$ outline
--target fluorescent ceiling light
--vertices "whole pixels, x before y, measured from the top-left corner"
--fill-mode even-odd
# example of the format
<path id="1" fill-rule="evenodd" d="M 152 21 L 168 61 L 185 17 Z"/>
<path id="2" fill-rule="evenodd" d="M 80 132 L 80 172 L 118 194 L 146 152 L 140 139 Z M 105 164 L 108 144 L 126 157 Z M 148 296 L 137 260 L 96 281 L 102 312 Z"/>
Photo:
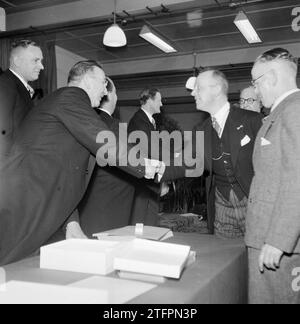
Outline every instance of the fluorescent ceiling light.
<path id="1" fill-rule="evenodd" d="M 237 15 L 234 21 L 235 24 L 240 31 L 249 43 L 252 44 L 257 43 L 261 43 L 262 41 L 260 38 L 252 25 L 246 15 L 243 11 L 240 11 Z"/>
<path id="2" fill-rule="evenodd" d="M 164 40 L 163 40 L 161 36 L 160 36 L 149 28 L 147 25 L 144 25 L 139 35 L 141 37 L 152 44 L 160 49 L 166 53 L 173 53 L 178 51 L 174 48 Z"/>

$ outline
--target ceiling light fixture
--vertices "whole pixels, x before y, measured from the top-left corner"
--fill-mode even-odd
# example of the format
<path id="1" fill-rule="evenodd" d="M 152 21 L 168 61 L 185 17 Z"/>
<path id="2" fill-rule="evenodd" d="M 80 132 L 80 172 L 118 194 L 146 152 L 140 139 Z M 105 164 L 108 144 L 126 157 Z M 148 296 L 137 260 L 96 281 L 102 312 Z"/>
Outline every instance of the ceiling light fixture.
<path id="1" fill-rule="evenodd" d="M 259 43 L 263 42 L 262 41 L 253 27 L 245 13 L 242 11 L 240 11 L 237 15 L 234 21 L 234 23 L 246 39 L 250 44 Z"/>
<path id="2" fill-rule="evenodd" d="M 141 37 L 153 45 L 157 47 L 161 50 L 166 53 L 173 53 L 178 51 L 173 47 L 157 33 L 152 30 L 149 26 L 146 25 L 145 24 L 139 34 L 140 38 Z"/>
<path id="3" fill-rule="evenodd" d="M 195 85 L 196 83 L 198 72 L 199 72 L 197 68 L 196 67 L 197 53 L 193 53 L 194 59 L 193 72 L 193 76 L 189 77 L 189 78 L 186 83 L 185 86 L 188 90 L 194 90 Z"/>
<path id="4" fill-rule="evenodd" d="M 103 43 L 105 46 L 112 47 L 122 47 L 126 45 L 127 41 L 126 36 L 124 32 L 119 26 L 116 22 L 116 14 L 117 0 L 115 0 L 114 5 L 115 6 L 114 13 L 114 21 L 113 25 L 108 28 L 105 33 L 103 39 Z"/>

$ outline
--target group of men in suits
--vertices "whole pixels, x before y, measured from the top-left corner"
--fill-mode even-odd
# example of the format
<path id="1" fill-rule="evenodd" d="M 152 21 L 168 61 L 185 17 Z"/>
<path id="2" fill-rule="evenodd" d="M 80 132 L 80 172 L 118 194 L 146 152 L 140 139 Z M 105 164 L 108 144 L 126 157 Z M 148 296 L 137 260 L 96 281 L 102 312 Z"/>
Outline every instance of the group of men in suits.
<path id="1" fill-rule="evenodd" d="M 231 107 L 227 101 L 228 84 L 223 74 L 215 70 L 203 70 L 197 77 L 195 87 L 192 93 L 196 101 L 197 109 L 209 112 L 210 116 L 197 130 L 204 130 L 205 142 L 205 169 L 207 173 L 208 216 L 209 228 L 221 237 L 236 237 L 246 235 L 245 240 L 248 250 L 249 278 L 249 303 L 300 303 L 299 288 L 296 283 L 300 264 L 300 217 L 299 210 L 300 180 L 300 143 L 299 139 L 300 127 L 300 91 L 297 86 L 296 80 L 298 64 L 296 59 L 285 49 L 275 48 L 259 56 L 252 69 L 252 82 L 256 95 L 262 102 L 263 106 L 270 110 L 270 115 L 264 118 L 261 127 L 261 116 L 253 112 Z"/>
<path id="2" fill-rule="evenodd" d="M 113 167 L 116 158 L 121 159 L 128 154 L 130 147 L 117 136 L 117 153 L 106 168 L 96 167 L 88 190 L 86 192 L 86 170 L 91 153 L 101 165 L 97 152 L 103 143 L 96 143 L 97 135 L 102 131 L 112 130 L 117 133 L 117 122 L 111 117 L 116 105 L 116 92 L 112 81 L 107 79 L 101 66 L 93 61 L 83 61 L 76 64 L 69 73 L 68 86 L 52 93 L 36 107 L 32 107 L 30 99 L 32 91 L 27 82 L 37 79 L 42 68 L 42 51 L 35 43 L 25 41 L 20 45 L 12 48 L 11 68 L 0 76 L 1 113 L 0 174 L 0 266 L 30 255 L 47 241 L 70 217 L 79 208 L 82 228 L 89 236 L 98 229 L 121 226 L 128 222 L 130 215 L 127 197 L 136 194 L 136 201 L 142 197 L 138 215 L 150 212 L 150 192 L 155 194 L 152 202 L 157 202 L 160 185 L 139 180 L 139 185 L 130 185 L 129 177 L 153 179 L 158 174 L 158 182 L 187 176 L 187 168 L 183 165 L 179 167 L 166 166 L 160 158 L 150 155 L 151 145 L 146 151 L 145 160 L 155 159 L 154 164 L 119 166 L 120 171 Z M 287 50 L 277 48 L 262 54 L 256 61 L 252 69 L 253 85 L 256 93 L 265 107 L 272 111 L 262 124 L 262 116 L 257 113 L 232 107 L 228 101 L 228 82 L 222 72 L 211 69 L 202 70 L 199 74 L 192 94 L 195 98 L 197 109 L 208 112 L 211 116 L 203 124 L 196 127 L 195 131 L 204 131 L 204 165 L 207 178 L 208 225 L 211 232 L 223 238 L 243 237 L 246 232 L 249 263 L 249 302 L 291 302 L 300 303 L 299 294 L 292 284 L 295 269 L 300 266 L 300 221 L 299 212 L 300 174 L 299 160 L 300 152 L 299 134 L 300 128 L 300 92 L 296 85 L 297 62 Z M 129 126 L 129 131 L 141 130 L 150 136 L 155 129 L 153 114 L 160 112 L 162 94 L 156 89 L 149 89 L 142 95 L 142 109 L 137 112 Z M 118 208 L 112 213 L 111 194 L 105 199 L 103 192 L 110 186 L 115 196 L 119 198 Z M 92 224 L 86 221 L 97 207 L 101 208 L 102 223 Z M 119 217 L 120 203 L 124 205 L 123 211 L 127 212 L 123 219 Z M 100 103 L 106 95 L 107 101 Z M 100 110 L 92 110 L 100 106 Z"/>
<path id="3" fill-rule="evenodd" d="M 99 106 L 102 97 L 107 94 L 107 82 L 105 74 L 101 66 L 96 61 L 83 61 L 74 65 L 69 74 L 67 87 L 59 89 L 51 94 L 30 110 L 17 131 L 8 155 L 2 162 L 0 170 L 1 181 L 0 186 L 0 265 L 6 264 L 24 258 L 39 249 L 69 218 L 73 214 L 82 198 L 86 189 L 86 171 L 90 154 L 97 155 L 97 163 L 101 164 L 100 158 L 97 152 L 104 143 L 97 143 L 98 134 L 102 131 L 111 131 L 93 109 Z M 127 160 L 129 148 L 127 140 L 116 137 L 116 144 L 106 143 L 107 151 L 113 150 L 116 154 L 107 158 L 108 165 L 116 165 L 124 171 L 138 178 L 145 177 L 152 180 L 157 173 L 161 172 L 162 164 L 158 161 L 149 161 L 145 156 L 145 163 L 133 166 L 128 163 L 125 167 L 117 162 Z"/>

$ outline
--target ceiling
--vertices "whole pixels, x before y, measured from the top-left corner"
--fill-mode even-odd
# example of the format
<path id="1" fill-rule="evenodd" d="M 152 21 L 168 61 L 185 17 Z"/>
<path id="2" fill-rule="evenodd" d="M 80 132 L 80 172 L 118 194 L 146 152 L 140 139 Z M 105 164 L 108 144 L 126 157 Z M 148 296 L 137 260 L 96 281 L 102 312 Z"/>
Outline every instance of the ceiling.
<path id="1" fill-rule="evenodd" d="M 258 32 L 263 42 L 260 46 L 267 46 L 271 47 L 300 42 L 300 32 L 292 31 L 292 9 L 299 6 L 299 0 L 273 0 L 266 1 L 262 0 L 236 1 L 220 0 L 190 1 L 179 6 L 168 6 L 152 7 L 149 0 L 149 6 L 136 13 L 122 12 L 122 1 L 118 1 L 118 22 L 122 27 L 127 37 L 128 45 L 123 48 L 114 49 L 106 48 L 102 43 L 104 32 L 112 22 L 112 16 L 99 19 L 84 19 L 77 22 L 38 27 L 14 32 L 13 36 L 42 33 L 46 37 L 48 42 L 52 42 L 61 47 L 85 58 L 97 60 L 104 64 L 121 64 L 126 65 L 127 61 L 151 64 L 152 59 L 184 57 L 186 55 L 226 51 L 242 49 L 250 49 L 258 46 L 248 44 L 232 22 L 239 10 L 243 9 Z M 145 73 L 137 74 L 134 70 L 128 74 L 116 77 L 119 81 L 119 86 L 123 88 L 136 87 L 137 81 L 140 85 L 149 81 L 149 77 L 154 78 L 158 84 L 182 83 L 193 69 L 193 63 L 185 68 L 173 68 L 172 72 L 161 70 L 154 73 Z M 39 8 L 46 8 L 55 4 L 69 3 L 69 0 L 0 0 L 0 6 L 6 9 L 8 14 Z M 138 36 L 143 24 L 148 25 L 169 40 L 178 51 L 174 54 L 165 54 Z M 223 66 L 232 78 L 242 78 L 249 75 L 251 64 L 247 61 L 242 64 Z"/>
<path id="2" fill-rule="evenodd" d="M 56 4 L 61 4 L 70 2 L 74 2 L 74 0 L 0 0 L 0 6 L 5 9 L 7 14 L 23 11 L 24 11 L 35 8 L 47 7 L 52 6 Z"/>

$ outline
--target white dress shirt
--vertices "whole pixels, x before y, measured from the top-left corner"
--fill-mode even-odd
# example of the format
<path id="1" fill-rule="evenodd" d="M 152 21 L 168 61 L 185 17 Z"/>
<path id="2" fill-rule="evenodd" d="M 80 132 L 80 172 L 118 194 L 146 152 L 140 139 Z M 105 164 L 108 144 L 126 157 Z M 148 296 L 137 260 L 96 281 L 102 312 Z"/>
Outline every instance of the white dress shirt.
<path id="1" fill-rule="evenodd" d="M 156 123 L 153 117 L 149 112 L 142 108 L 141 108 L 145 113 L 147 116 L 150 122 L 153 124 L 154 128 L 156 128 Z"/>
<path id="2" fill-rule="evenodd" d="M 226 123 L 227 118 L 229 114 L 230 108 L 230 104 L 229 102 L 225 102 L 227 103 L 215 114 L 211 115 L 211 117 L 214 117 L 219 125 L 221 129 L 221 131 L 219 135 L 219 137 L 221 137 Z"/>

